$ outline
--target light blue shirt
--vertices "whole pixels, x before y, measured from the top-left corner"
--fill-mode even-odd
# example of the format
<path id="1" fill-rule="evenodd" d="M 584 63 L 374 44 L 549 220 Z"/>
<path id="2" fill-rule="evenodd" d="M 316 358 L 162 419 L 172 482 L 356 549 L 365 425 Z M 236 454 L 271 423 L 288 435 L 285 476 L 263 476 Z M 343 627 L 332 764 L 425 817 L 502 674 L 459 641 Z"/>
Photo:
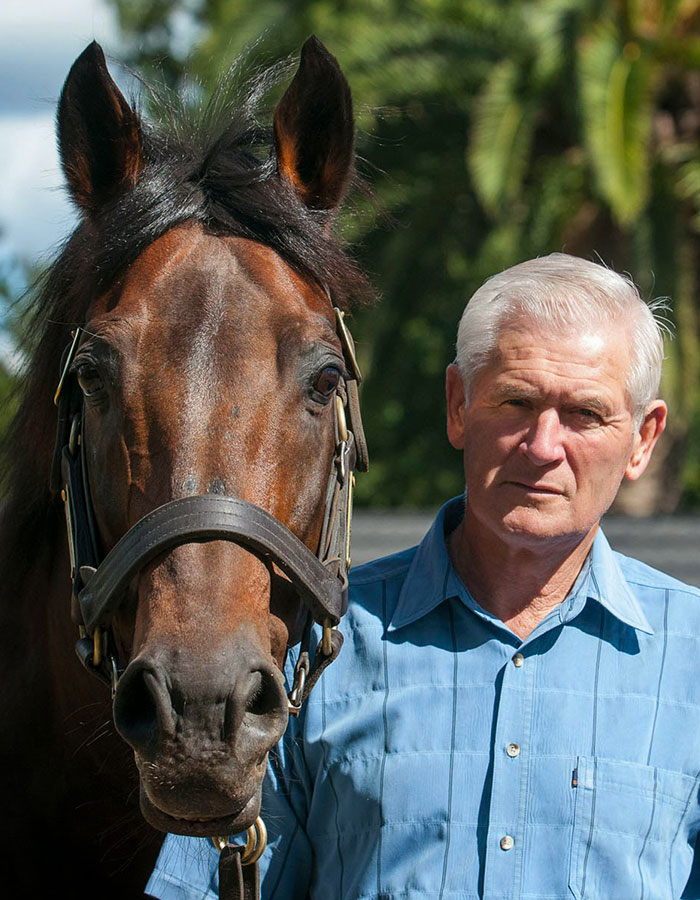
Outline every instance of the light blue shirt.
<path id="1" fill-rule="evenodd" d="M 463 498 L 444 505 L 421 545 L 353 571 L 350 609 L 341 626 L 346 645 L 312 692 L 304 712 L 271 756 L 262 809 L 272 843 L 263 860 L 265 900 L 611 900 L 700 900 L 700 864 L 693 870 L 694 848 L 700 825 L 700 591 L 612 551 L 601 531 L 568 598 L 523 641 L 474 601 L 450 565 L 444 537 L 461 515 Z M 205 840 L 168 837 L 147 890 L 163 900 L 216 898 L 216 852 Z"/>

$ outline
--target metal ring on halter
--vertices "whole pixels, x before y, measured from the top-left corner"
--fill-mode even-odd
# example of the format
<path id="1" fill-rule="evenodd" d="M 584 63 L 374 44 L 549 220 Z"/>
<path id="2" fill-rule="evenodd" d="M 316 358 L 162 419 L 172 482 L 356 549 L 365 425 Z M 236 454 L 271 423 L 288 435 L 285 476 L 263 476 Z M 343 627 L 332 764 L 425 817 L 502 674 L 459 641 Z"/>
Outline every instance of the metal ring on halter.
<path id="1" fill-rule="evenodd" d="M 262 818 L 258 816 L 254 824 L 246 830 L 246 844 L 241 856 L 241 865 L 250 865 L 258 861 L 265 849 L 267 844 L 267 830 Z M 221 852 L 225 847 L 229 846 L 229 841 L 227 837 L 223 836 L 215 836 L 210 838 L 217 851 Z"/>
<path id="2" fill-rule="evenodd" d="M 308 653 L 304 652 L 300 656 L 295 668 L 293 687 L 288 696 L 289 715 L 297 716 L 301 709 L 306 681 L 307 676 L 309 672 L 309 662 Z"/>
<path id="3" fill-rule="evenodd" d="M 263 820 L 258 816 L 253 826 L 248 829 L 246 833 L 247 837 L 246 847 L 241 858 L 241 865 L 251 865 L 257 862 L 266 848 L 267 842 L 267 830 Z M 249 852 L 249 844 L 254 837 L 256 843 Z"/>
<path id="4" fill-rule="evenodd" d="M 333 650 L 332 639 L 332 627 L 330 618 L 326 618 L 323 623 L 322 642 L 322 654 L 327 657 L 332 655 Z"/>

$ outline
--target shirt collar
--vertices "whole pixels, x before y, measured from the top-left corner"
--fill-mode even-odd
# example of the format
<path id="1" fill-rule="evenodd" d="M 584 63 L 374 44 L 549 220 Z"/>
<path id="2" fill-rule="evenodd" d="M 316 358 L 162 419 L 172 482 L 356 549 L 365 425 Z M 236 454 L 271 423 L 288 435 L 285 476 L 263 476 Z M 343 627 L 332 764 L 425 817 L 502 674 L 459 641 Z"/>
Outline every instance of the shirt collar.
<path id="1" fill-rule="evenodd" d="M 387 630 L 392 632 L 413 622 L 429 613 L 448 597 L 459 596 L 466 601 L 469 597 L 468 592 L 451 565 L 446 545 L 445 537 L 461 520 L 464 510 L 464 495 L 448 501 L 441 507 L 431 527 L 417 548 L 400 592 L 397 604 Z"/>
<path id="2" fill-rule="evenodd" d="M 597 601 L 623 623 L 627 624 L 638 630 L 648 634 L 655 634 L 621 570 L 615 553 L 611 548 L 602 530 L 599 528 L 590 553 L 590 577 L 588 587 L 588 596 Z"/>
<path id="3" fill-rule="evenodd" d="M 387 629 L 390 633 L 412 623 L 431 612 L 445 599 L 457 596 L 469 607 L 474 607 L 474 602 L 452 566 L 448 553 L 445 538 L 456 526 L 462 517 L 464 508 L 464 495 L 448 501 L 441 507 L 431 527 L 417 548 L 399 595 L 398 601 Z M 626 582 L 615 555 L 601 529 L 598 529 L 585 569 L 572 588 L 572 596 L 585 586 L 588 597 L 597 601 L 620 621 L 648 634 L 654 633 L 637 600 Z"/>

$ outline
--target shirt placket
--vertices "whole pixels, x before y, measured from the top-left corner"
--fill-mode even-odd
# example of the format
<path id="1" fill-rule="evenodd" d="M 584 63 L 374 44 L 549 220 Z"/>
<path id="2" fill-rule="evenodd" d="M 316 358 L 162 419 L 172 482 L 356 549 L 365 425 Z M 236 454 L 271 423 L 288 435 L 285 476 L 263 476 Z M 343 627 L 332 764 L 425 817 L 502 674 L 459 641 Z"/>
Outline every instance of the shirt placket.
<path id="1" fill-rule="evenodd" d="M 512 654 L 503 668 L 493 730 L 494 742 L 492 749 L 493 764 L 484 876 L 484 900 L 519 900 L 521 893 L 521 880 L 525 835 L 525 819 L 530 750 L 530 736 L 536 656 L 528 657 L 525 645 Z"/>

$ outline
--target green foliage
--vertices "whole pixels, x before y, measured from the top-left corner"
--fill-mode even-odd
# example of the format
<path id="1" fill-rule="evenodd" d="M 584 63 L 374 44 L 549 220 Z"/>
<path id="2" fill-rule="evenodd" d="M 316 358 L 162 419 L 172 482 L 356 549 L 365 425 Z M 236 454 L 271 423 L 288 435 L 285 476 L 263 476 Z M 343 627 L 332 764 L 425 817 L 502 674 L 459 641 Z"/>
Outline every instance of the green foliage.
<path id="1" fill-rule="evenodd" d="M 580 41 L 580 76 L 584 131 L 593 169 L 596 175 L 600 193 L 622 225 L 632 224 L 647 201 L 649 172 L 648 161 L 648 146 L 652 117 L 651 71 L 649 61 L 645 59 L 638 44 L 630 42 L 621 47 L 619 37 L 611 23 L 604 22 Z"/>
<path id="2" fill-rule="evenodd" d="M 240 51 L 247 47 L 249 64 L 260 64 L 296 54 L 306 36 L 315 32 L 339 59 L 351 83 L 357 112 L 360 167 L 376 191 L 375 205 L 359 196 L 342 224 L 383 297 L 377 308 L 358 312 L 352 324 L 366 376 L 363 403 L 372 461 L 370 474 L 358 480 L 358 501 L 376 505 L 433 505 L 461 488 L 461 462 L 444 437 L 443 372 L 453 355 L 456 327 L 465 301 L 486 277 L 520 260 L 559 249 L 597 259 L 631 273 L 647 296 L 670 295 L 679 338 L 669 346 L 664 388 L 675 418 L 672 435 L 681 461 L 700 457 L 698 394 L 700 263 L 700 0 L 392 0 L 160 0 L 149 5 L 130 0 L 113 0 L 133 62 L 151 73 L 155 62 L 171 85 L 212 90 Z M 684 463 L 668 474 L 676 490 L 684 477 L 692 498 L 700 497 L 698 468 Z"/>
<path id="3" fill-rule="evenodd" d="M 488 211 L 497 213 L 510 204 L 521 193 L 523 177 L 528 163 L 535 124 L 535 106 L 532 98 L 520 85 L 520 70 L 512 60 L 506 59 L 494 66 L 485 86 L 478 97 L 475 112 L 475 125 L 468 149 L 469 166 L 480 200 Z"/>
<path id="4" fill-rule="evenodd" d="M 696 155 L 679 168 L 677 185 L 679 198 L 689 201 L 690 207 L 693 211 L 691 215 L 690 225 L 696 233 L 700 234 L 700 157 Z"/>
<path id="5" fill-rule="evenodd" d="M 9 371 L 5 365 L 0 363 L 0 435 L 5 433 L 11 421 L 16 409 L 16 377 Z"/>

